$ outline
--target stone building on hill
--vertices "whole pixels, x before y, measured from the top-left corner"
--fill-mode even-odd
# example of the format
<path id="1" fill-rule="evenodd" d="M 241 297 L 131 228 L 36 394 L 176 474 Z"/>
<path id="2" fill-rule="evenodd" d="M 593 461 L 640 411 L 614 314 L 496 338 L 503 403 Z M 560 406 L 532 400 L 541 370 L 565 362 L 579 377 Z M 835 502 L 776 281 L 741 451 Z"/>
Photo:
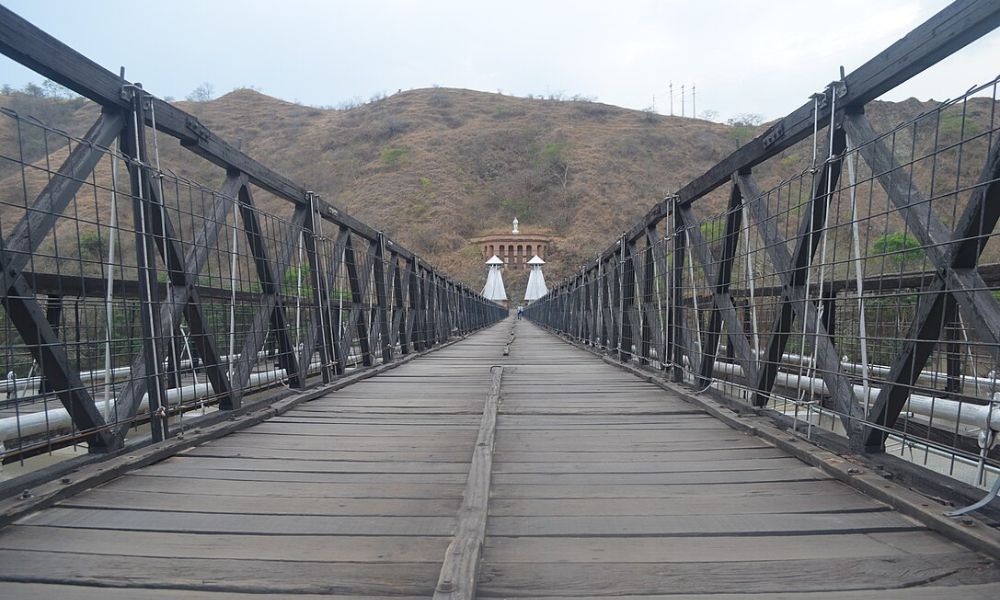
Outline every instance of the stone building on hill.
<path id="1" fill-rule="evenodd" d="M 472 239 L 470 243 L 478 245 L 483 261 L 495 255 L 503 261 L 508 271 L 526 271 L 530 268 L 528 262 L 536 255 L 544 259 L 553 240 L 550 232 L 542 230 L 520 231 L 518 219 L 514 218 L 510 231 L 492 233 Z"/>

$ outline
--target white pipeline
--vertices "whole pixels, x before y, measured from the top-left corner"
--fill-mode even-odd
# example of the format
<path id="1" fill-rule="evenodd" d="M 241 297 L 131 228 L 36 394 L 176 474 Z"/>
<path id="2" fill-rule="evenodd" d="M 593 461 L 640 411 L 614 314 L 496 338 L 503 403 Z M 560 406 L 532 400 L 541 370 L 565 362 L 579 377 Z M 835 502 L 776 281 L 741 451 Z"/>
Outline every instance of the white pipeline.
<path id="1" fill-rule="evenodd" d="M 964 375 L 959 378 L 963 384 L 977 387 L 981 386 L 988 389 L 997 384 L 997 379 L 990 377 L 976 377 L 968 375 Z M 932 371 L 922 371 L 918 377 L 918 382 L 931 385 L 948 379 L 948 374 Z M 782 355 L 782 362 L 797 366 L 801 363 L 807 362 L 809 367 L 813 366 L 813 360 L 810 356 L 804 358 L 797 354 L 786 353 Z M 891 370 L 888 366 L 869 364 L 867 370 L 869 375 L 882 376 L 888 376 Z M 853 372 L 862 372 L 865 364 L 848 361 L 840 361 L 840 367 Z"/>
<path id="2" fill-rule="evenodd" d="M 103 369 L 80 372 L 80 378 L 83 383 L 90 383 L 104 379 L 118 380 L 129 376 L 131 372 L 131 366 L 112 368 L 109 372 Z M 22 391 L 37 389 L 43 379 L 39 375 L 21 378 L 11 378 L 0 380 L 0 392 L 9 393 L 15 390 Z M 189 369 L 192 365 L 190 360 L 184 360 L 179 363 L 178 369 Z M 230 362 L 230 356 L 221 356 L 220 363 L 225 364 Z M 259 351 L 258 359 L 266 357 L 267 351 Z"/>
<path id="3" fill-rule="evenodd" d="M 995 408 L 993 404 L 986 406 L 917 394 L 911 394 L 906 406 L 908 411 L 931 419 L 936 427 L 939 421 L 946 421 L 986 430 L 1000 431 L 1000 408 Z M 829 391 L 822 378 L 797 375 L 778 371 L 774 384 L 784 387 L 828 395 Z M 881 388 L 852 385 L 853 396 L 862 403 L 874 403 Z M 742 369 L 738 365 L 718 360 L 715 367 L 717 371 L 736 377 L 743 377 Z M 998 419 L 992 418 L 992 412 L 998 412 Z"/>
<path id="4" fill-rule="evenodd" d="M 68 429 L 73 425 L 66 408 L 57 408 L 0 419 L 0 443 L 31 436 Z M 210 384 L 206 382 L 166 390 L 166 402 L 170 407 L 183 402 L 211 395 L 213 391 Z M 286 378 L 286 373 L 284 369 L 279 368 L 272 371 L 251 373 L 247 386 L 251 388 L 278 382 Z M 116 415 L 116 401 L 108 400 L 95 402 L 99 413 Z M 144 394 L 136 414 L 148 413 L 148 395 Z M 310 364 L 309 371 L 319 368 L 319 362 Z"/>

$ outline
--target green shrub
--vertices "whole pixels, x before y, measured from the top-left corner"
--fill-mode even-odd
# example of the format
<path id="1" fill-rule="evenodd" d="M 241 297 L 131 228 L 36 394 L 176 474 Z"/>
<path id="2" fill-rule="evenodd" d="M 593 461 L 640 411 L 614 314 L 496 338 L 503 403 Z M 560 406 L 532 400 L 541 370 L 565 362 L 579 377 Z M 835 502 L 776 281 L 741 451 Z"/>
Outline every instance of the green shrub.
<path id="1" fill-rule="evenodd" d="M 97 231 L 87 231 L 80 235 L 79 247 L 81 255 L 97 260 L 101 260 L 104 255 L 104 242 Z"/>
<path id="2" fill-rule="evenodd" d="M 391 167 L 399 166 L 408 151 L 404 148 L 392 147 L 384 149 L 381 153 L 381 160 L 387 165 Z"/>
<path id="3" fill-rule="evenodd" d="M 960 141 L 963 137 L 968 138 L 978 134 L 980 130 L 979 125 L 970 119 L 965 118 L 960 107 L 952 107 L 940 113 L 938 127 L 939 137 L 942 141 L 951 142 Z"/>
<path id="4" fill-rule="evenodd" d="M 701 234 L 707 243 L 712 244 L 720 241 L 723 237 L 725 233 L 725 221 L 720 219 L 703 222 L 700 227 Z"/>
<path id="5" fill-rule="evenodd" d="M 909 263 L 921 260 L 924 254 L 923 250 L 918 240 L 907 234 L 899 232 L 884 235 L 876 239 L 872 247 L 877 254 L 887 255 L 891 260 L 901 266 L 905 265 Z"/>

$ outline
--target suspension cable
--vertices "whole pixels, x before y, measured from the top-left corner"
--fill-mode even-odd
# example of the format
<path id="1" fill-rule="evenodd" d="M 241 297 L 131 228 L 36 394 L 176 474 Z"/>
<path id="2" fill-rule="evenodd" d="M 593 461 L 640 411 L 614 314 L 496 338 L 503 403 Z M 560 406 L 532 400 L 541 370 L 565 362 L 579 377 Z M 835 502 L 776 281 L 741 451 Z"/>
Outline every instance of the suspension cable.
<path id="1" fill-rule="evenodd" d="M 862 367 L 862 381 L 864 404 L 864 413 L 866 420 L 869 416 L 870 404 L 870 369 L 868 357 L 866 317 L 865 313 L 863 264 L 860 246 L 859 220 L 856 195 L 857 178 L 856 173 L 856 166 L 857 154 L 854 150 L 851 139 L 848 134 L 846 138 L 848 178 L 850 189 L 850 196 L 852 227 L 852 243 L 853 247 L 855 279 L 857 291 L 858 329 Z"/>
<path id="2" fill-rule="evenodd" d="M 167 221 L 163 183 L 163 173 L 160 167 L 160 162 L 158 140 L 158 133 L 156 125 L 155 102 L 150 101 L 150 115 L 153 139 L 155 175 L 159 192 L 159 207 L 161 222 L 161 231 L 165 262 L 169 271 L 170 265 L 167 259 L 170 255 L 168 248 L 170 241 L 167 237 Z M 169 272 L 166 286 L 169 309 L 168 314 L 170 349 L 176 387 L 181 388 L 180 373 L 180 364 L 175 335 L 175 323 L 173 306 L 175 298 L 174 284 Z M 166 405 L 169 399 L 169 395 L 164 395 L 160 405 L 169 412 L 169 407 Z M 191 368 L 193 373 L 196 368 L 192 357 Z M 182 330 L 182 340 L 187 344 L 186 337 Z M 177 401 L 180 405 L 183 401 L 182 394 Z M 183 265 L 174 265 L 178 268 L 184 268 Z M 190 286 L 194 284 L 193 280 L 189 282 Z M 177 260 L 183 260 L 182 256 Z"/>
<path id="3" fill-rule="evenodd" d="M 117 217 L 118 148 L 116 143 L 116 150 L 111 153 L 112 159 L 111 172 L 112 170 L 109 244 L 107 266 L 105 303 L 105 312 L 106 324 L 104 374 L 104 417 L 106 422 L 111 420 L 112 404 L 111 396 L 112 370 L 111 348 L 114 321 L 113 310 L 113 303 L 115 272 L 115 260 L 117 233 L 118 226 Z"/>
<path id="4" fill-rule="evenodd" d="M 834 138 L 835 134 L 836 99 L 837 91 L 832 84 L 828 89 L 830 90 L 831 102 L 830 120 L 828 128 L 829 151 L 825 167 L 826 179 L 825 191 L 823 199 L 825 205 L 823 225 L 819 233 L 821 244 L 817 298 L 818 304 L 816 314 L 812 348 L 812 356 L 810 364 L 812 368 L 810 390 L 810 405 L 815 404 L 816 386 L 811 383 L 818 372 L 818 351 L 820 326 L 825 312 L 825 306 L 823 302 L 826 270 L 826 260 L 828 236 L 827 232 L 829 224 L 830 212 L 829 207 L 833 185 L 833 162 L 835 158 Z"/>
<path id="5" fill-rule="evenodd" d="M 140 205 L 139 216 L 142 237 L 141 250 L 146 272 L 144 279 L 147 301 L 144 309 L 151 325 L 156 323 L 152 300 L 153 296 L 152 283 L 148 275 L 150 261 L 148 237 L 148 225 L 146 221 L 146 211 L 144 207 L 147 201 L 144 193 L 145 167 L 138 153 L 140 146 L 140 127 L 145 127 L 144 123 L 139 121 L 137 110 L 133 106 L 132 115 L 134 137 L 133 141 L 136 149 L 136 156 L 131 158 L 136 170 L 137 188 L 134 192 Z M 158 383 L 151 387 L 147 386 L 147 393 L 149 400 L 150 412 L 152 416 L 152 396 L 156 394 L 158 403 L 163 409 L 163 399 L 159 393 L 160 387 Z M 159 360 L 152 360 L 153 370 L 152 376 L 156 382 L 160 382 L 160 367 Z M 159 356 L 157 339 L 151 330 L 150 343 L 152 348 L 154 359 Z M 139 88 L 133 87 L 131 91 L 134 100 L 142 93 Z M 138 100 L 141 104 L 141 95 Z"/>

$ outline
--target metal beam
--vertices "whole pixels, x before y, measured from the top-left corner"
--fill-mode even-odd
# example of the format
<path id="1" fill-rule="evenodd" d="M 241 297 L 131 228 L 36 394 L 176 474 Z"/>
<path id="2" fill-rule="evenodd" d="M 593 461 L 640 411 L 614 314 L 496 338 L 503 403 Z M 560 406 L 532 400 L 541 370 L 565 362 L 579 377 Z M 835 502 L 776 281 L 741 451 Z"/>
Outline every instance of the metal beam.
<path id="1" fill-rule="evenodd" d="M 45 314 L 37 302 L 35 294 L 23 277 L 18 277 L 8 289 L 3 301 L 4 308 L 25 344 L 29 349 L 50 389 L 56 394 L 78 431 L 94 435 L 88 440 L 90 452 L 102 452 L 116 448 L 116 442 L 87 388 L 83 383 L 77 370 L 71 366 L 65 345 L 48 322 Z"/>
<path id="2" fill-rule="evenodd" d="M 235 409 L 240 407 L 245 387 L 250 378 L 252 366 L 257 361 L 257 353 L 263 345 L 269 329 L 269 325 L 273 325 L 273 317 L 280 297 L 275 293 L 263 292 L 260 296 L 260 304 L 254 316 L 250 330 L 246 334 L 241 351 L 233 370 L 234 401 L 230 404 L 220 404 L 220 409 Z M 275 281 L 281 281 L 297 244 L 298 235 L 304 224 L 309 211 L 308 205 L 298 205 L 289 224 L 287 237 L 279 247 L 271 275 Z M 241 203 L 244 201 L 243 193 L 247 191 L 245 187 L 241 189 Z M 293 375 L 289 370 L 288 375 L 298 377 L 297 366 Z"/>
<path id="3" fill-rule="evenodd" d="M 9 288 L 14 279 L 21 273 L 75 195 L 102 158 L 109 155 L 108 149 L 121 132 L 125 122 L 121 111 L 103 112 L 55 173 L 51 177 L 39 195 L 14 227 L 0 250 L 0 291 Z"/>
<path id="4" fill-rule="evenodd" d="M 711 286 L 714 306 L 708 324 L 700 374 L 702 383 L 705 384 L 712 379 L 715 358 L 718 349 L 722 324 L 725 320 L 730 339 L 730 344 L 739 343 L 732 334 L 737 333 L 746 342 L 742 335 L 742 327 L 739 323 L 729 290 L 732 278 L 733 264 L 738 244 L 739 234 L 742 223 L 742 196 L 735 182 L 732 186 L 723 237 L 722 255 L 717 264 L 707 243 L 703 238 L 700 224 L 690 207 L 682 205 L 679 209 L 690 233 L 694 238 L 692 251 L 702 264 L 704 272 Z M 747 362 L 752 365 L 757 364 L 755 359 Z M 746 370 L 745 375 L 749 377 L 750 371 Z M 749 378 L 748 383 L 757 381 Z M 747 354 L 744 358 L 749 359 L 751 355 Z"/>
<path id="5" fill-rule="evenodd" d="M 376 303 L 375 307 L 376 313 L 375 323 L 377 327 L 380 352 L 384 363 L 391 362 L 393 358 L 394 344 L 390 330 L 389 311 L 389 297 L 387 291 L 387 279 L 385 269 L 385 242 L 383 237 L 380 233 L 378 241 L 374 244 L 373 269 L 375 299 Z"/>
<path id="6" fill-rule="evenodd" d="M 947 323 L 945 294 L 950 294 L 958 304 L 963 316 L 979 334 L 995 361 L 1000 360 L 1000 333 L 996 329 L 996 323 L 1000 323 L 1000 305 L 976 269 L 979 258 L 1000 216 L 1000 141 L 992 147 L 982 174 L 952 233 L 939 219 L 928 203 L 863 114 L 855 113 L 845 117 L 845 124 L 852 141 L 891 201 L 902 214 L 908 230 L 916 235 L 940 279 L 922 295 L 904 347 L 891 367 L 889 375 L 870 412 L 872 421 L 887 429 L 894 425 L 909 396 L 910 391 L 925 366 Z M 887 431 L 871 427 L 866 435 L 865 449 L 871 453 L 883 450 Z"/>
<path id="7" fill-rule="evenodd" d="M 844 77 L 843 82 L 845 91 L 837 98 L 836 107 L 860 107 L 1000 26 L 1000 4 L 993 0 L 956 0 L 887 48 Z M 822 103 L 816 115 L 811 100 L 778 121 L 756 138 L 744 145 L 678 190 L 676 197 L 681 204 L 689 204 L 727 183 L 735 172 L 748 170 L 812 135 L 814 121 L 829 122 L 831 102 Z M 628 239 L 635 239 L 643 235 L 644 228 L 667 217 L 668 209 L 665 201 L 657 204 L 625 234 Z M 605 259 L 617 250 L 613 244 L 600 255 Z M 831 93 L 827 90 L 827 101 Z"/>
<path id="8" fill-rule="evenodd" d="M 273 240 L 278 250 L 278 264 L 274 265 L 268 255 L 267 240 L 259 219 L 259 212 L 255 205 L 252 194 L 248 186 L 242 186 L 239 193 L 239 205 L 248 244 L 263 295 L 272 297 L 273 309 L 270 315 L 270 324 L 278 345 L 278 362 L 286 372 L 291 387 L 301 387 L 305 384 L 300 379 L 297 352 L 290 335 L 290 328 L 285 309 L 282 290 L 284 273 L 291 262 L 292 250 L 297 248 L 300 234 L 306 217 L 311 210 L 308 204 L 296 205 L 294 222 L 283 239 Z"/>
<path id="9" fill-rule="evenodd" d="M 731 281 L 732 264 L 735 254 L 740 226 L 740 218 L 731 215 L 741 215 L 743 211 L 738 208 L 742 199 L 737 189 L 732 194 L 722 259 L 716 261 L 709 245 L 702 235 L 699 221 L 689 206 L 677 207 L 687 227 L 691 242 L 691 253 L 700 262 L 707 281 L 714 282 L 711 287 L 714 307 L 703 353 L 700 374 L 703 385 L 711 381 L 721 327 L 724 322 L 729 342 L 742 369 L 748 386 L 757 382 L 757 360 L 744 332 L 729 290 Z"/>
<path id="10" fill-rule="evenodd" d="M 748 174 L 737 174 L 736 179 L 745 202 L 754 218 L 757 229 L 765 245 L 775 271 L 781 276 L 783 288 L 783 310 L 793 310 L 804 324 L 803 334 L 812 337 L 816 346 L 816 362 L 818 373 L 825 383 L 847 432 L 852 445 L 860 444 L 860 425 L 864 418 L 861 408 L 855 400 L 852 386 L 840 369 L 840 357 L 822 323 L 817 319 L 818 309 L 813 301 L 807 299 L 804 277 L 797 277 L 798 270 L 793 268 L 793 257 L 789 255 L 784 239 L 778 236 L 775 223 L 763 201 L 763 196 L 752 176 Z M 811 226 L 808 222 L 816 222 L 819 205 L 825 205 L 828 199 L 824 193 L 821 198 L 822 202 L 811 202 L 812 207 L 804 217 L 801 230 Z M 754 403 L 761 406 L 759 398 L 763 398 L 765 403 L 775 380 L 771 374 L 768 387 L 758 384 Z M 776 368 L 779 361 L 775 360 L 760 366 L 757 382 L 768 381 L 763 373 L 765 368 Z M 813 245 L 800 236 L 799 247 Z M 781 332 L 771 329 L 771 335 L 775 336 Z"/>
<path id="11" fill-rule="evenodd" d="M 189 325 L 190 338 L 202 362 L 215 394 L 223 398 L 229 398 L 232 394 L 231 384 L 216 347 L 214 335 L 201 309 L 202 302 L 195 284 L 210 248 L 214 247 L 231 205 L 226 195 L 237 186 L 241 178 L 230 176 L 223 186 L 223 194 L 215 195 L 214 212 L 208 216 L 186 258 L 184 256 L 167 210 L 154 185 L 149 188 L 149 200 L 153 209 L 151 213 L 156 244 L 167 270 L 168 286 L 163 312 L 169 312 L 169 318 L 164 322 L 161 314 L 161 331 L 178 325 L 181 310 Z"/>
<path id="12" fill-rule="evenodd" d="M 790 334 L 795 311 L 787 291 L 789 287 L 800 288 L 805 285 L 812 260 L 821 240 L 830 200 L 828 192 L 836 187 L 842 167 L 842 160 L 838 159 L 827 164 L 814 179 L 809 202 L 797 233 L 794 254 L 788 257 L 774 221 L 768 214 L 760 196 L 754 196 L 755 200 L 749 205 L 754 213 L 758 230 L 766 245 L 776 273 L 782 282 L 783 288 L 781 305 L 770 331 L 766 353 L 758 374 L 754 404 L 758 406 L 766 406 L 769 391 L 773 388 L 778 369 Z M 839 157 L 846 149 L 846 138 L 842 129 L 834 131 L 832 155 Z M 738 176 L 738 184 L 745 199 L 749 190 L 760 194 L 750 176 Z M 804 298 L 808 293 L 797 294 Z"/>
<path id="13" fill-rule="evenodd" d="M 39 306 L 34 292 L 24 279 L 22 271 L 84 182 L 107 152 L 110 145 L 121 133 L 126 120 L 121 110 L 108 110 L 103 112 L 70 154 L 11 231 L 9 238 L 0 247 L 0 288 L 3 292 L 3 306 L 22 338 L 29 347 L 48 385 L 69 413 L 75 426 L 82 432 L 95 432 L 90 444 L 91 451 L 104 451 L 115 447 L 115 438 L 106 428 L 106 423 L 77 373 L 70 365 L 65 346 Z"/>
<path id="14" fill-rule="evenodd" d="M 351 307 L 341 343 L 341 351 L 344 356 L 349 355 L 353 340 L 351 331 L 356 330 L 360 348 L 363 365 L 368 366 L 374 364 L 372 354 L 368 328 L 364 303 L 370 280 L 370 270 L 375 254 L 374 244 L 369 246 L 363 277 L 358 265 L 351 235 L 348 236 L 344 251 L 344 260 L 347 271 L 352 300 Z"/>

